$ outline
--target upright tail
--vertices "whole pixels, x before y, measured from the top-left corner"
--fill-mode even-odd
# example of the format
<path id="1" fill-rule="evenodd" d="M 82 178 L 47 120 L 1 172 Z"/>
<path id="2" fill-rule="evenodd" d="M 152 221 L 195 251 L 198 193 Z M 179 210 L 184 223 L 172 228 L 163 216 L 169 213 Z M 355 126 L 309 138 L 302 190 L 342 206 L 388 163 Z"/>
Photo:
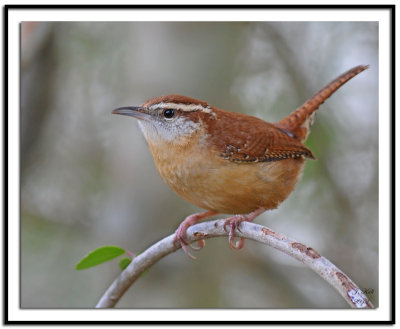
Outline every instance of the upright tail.
<path id="1" fill-rule="evenodd" d="M 291 133 L 302 142 L 306 140 L 316 112 L 320 105 L 345 83 L 349 80 L 369 67 L 368 65 L 365 66 L 359 65 L 342 74 L 323 88 L 310 98 L 300 107 L 288 116 L 284 118 L 274 125 Z"/>

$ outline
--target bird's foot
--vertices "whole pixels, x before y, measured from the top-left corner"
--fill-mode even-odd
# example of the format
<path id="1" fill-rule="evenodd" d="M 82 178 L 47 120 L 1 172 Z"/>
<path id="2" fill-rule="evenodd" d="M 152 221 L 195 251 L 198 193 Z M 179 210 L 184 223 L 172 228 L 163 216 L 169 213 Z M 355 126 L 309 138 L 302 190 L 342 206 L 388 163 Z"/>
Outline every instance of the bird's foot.
<path id="1" fill-rule="evenodd" d="M 197 213 L 190 215 L 181 223 L 176 232 L 174 242 L 180 241 L 179 242 L 185 253 L 191 258 L 196 259 L 189 251 L 188 245 L 194 250 L 198 250 L 202 249 L 205 245 L 204 239 L 198 240 L 196 247 L 191 245 L 186 239 L 186 232 L 189 227 L 197 223 L 201 220 L 208 218 L 217 214 L 217 212 L 211 211 L 207 211 L 209 212 Z"/>
<path id="2" fill-rule="evenodd" d="M 267 209 L 261 207 L 248 214 L 244 215 L 236 215 L 226 219 L 224 224 L 224 228 L 226 232 L 228 232 L 227 227 L 228 225 L 229 227 L 229 244 L 230 248 L 236 250 L 241 249 L 243 248 L 245 243 L 245 239 L 241 237 L 239 239 L 236 243 L 234 240 L 235 237 L 234 232 L 236 228 L 239 232 L 240 231 L 240 227 L 241 222 L 246 221 L 250 222 L 252 221 L 259 215 Z"/>

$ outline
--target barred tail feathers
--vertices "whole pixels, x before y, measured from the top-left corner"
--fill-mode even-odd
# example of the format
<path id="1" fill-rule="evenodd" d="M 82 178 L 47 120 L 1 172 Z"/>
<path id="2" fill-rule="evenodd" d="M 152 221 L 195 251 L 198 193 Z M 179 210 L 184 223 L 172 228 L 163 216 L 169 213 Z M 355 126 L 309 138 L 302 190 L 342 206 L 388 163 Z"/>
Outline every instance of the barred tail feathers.
<path id="1" fill-rule="evenodd" d="M 276 124 L 276 126 L 291 133 L 302 142 L 306 140 L 315 115 L 316 111 L 325 101 L 328 98 L 345 83 L 369 67 L 368 65 L 359 65 L 344 73 L 328 84 L 305 102 L 304 104 L 288 116 L 284 118 Z"/>

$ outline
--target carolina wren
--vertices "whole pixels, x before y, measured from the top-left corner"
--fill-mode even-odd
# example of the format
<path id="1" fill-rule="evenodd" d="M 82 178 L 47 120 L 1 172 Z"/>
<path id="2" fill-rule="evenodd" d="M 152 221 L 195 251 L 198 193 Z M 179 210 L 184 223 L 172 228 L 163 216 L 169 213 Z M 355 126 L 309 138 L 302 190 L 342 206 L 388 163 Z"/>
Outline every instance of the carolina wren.
<path id="1" fill-rule="evenodd" d="M 234 249 L 241 249 L 245 243 L 243 238 L 234 244 L 234 231 L 242 221 L 251 221 L 265 210 L 277 208 L 293 190 L 298 180 L 306 159 L 314 159 L 314 155 L 303 143 L 306 139 L 316 111 L 321 104 L 342 85 L 368 67 L 360 65 L 339 76 L 309 99 L 295 111 L 277 123 L 270 123 L 248 115 L 230 112 L 214 107 L 203 101 L 180 95 L 167 95 L 149 99 L 138 107 L 123 107 L 115 109 L 111 113 L 131 116 L 139 120 L 139 125 L 151 151 L 158 171 L 166 183 L 179 195 L 188 201 L 208 211 L 190 215 L 180 225 L 176 233 L 176 238 L 189 256 L 194 258 L 189 252 L 186 237 L 187 228 L 201 220 L 222 213 L 235 215 L 225 220 L 225 230 L 229 226 L 229 245 Z M 192 249 L 199 249 L 205 245 L 204 241 L 199 241 L 198 247 Z"/>

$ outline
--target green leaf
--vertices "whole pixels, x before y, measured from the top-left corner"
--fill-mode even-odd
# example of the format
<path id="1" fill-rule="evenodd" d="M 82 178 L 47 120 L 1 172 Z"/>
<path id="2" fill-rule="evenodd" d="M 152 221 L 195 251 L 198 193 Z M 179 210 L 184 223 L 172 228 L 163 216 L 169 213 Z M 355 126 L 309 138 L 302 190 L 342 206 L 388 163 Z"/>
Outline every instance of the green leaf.
<path id="1" fill-rule="evenodd" d="M 81 270 L 96 266 L 102 263 L 106 262 L 119 256 L 125 253 L 125 250 L 119 247 L 115 246 L 103 246 L 91 252 L 80 261 L 76 266 L 76 270 Z"/>
<path id="2" fill-rule="evenodd" d="M 126 257 L 126 258 L 121 259 L 119 263 L 119 267 L 123 270 L 130 264 L 132 260 L 130 258 Z"/>

